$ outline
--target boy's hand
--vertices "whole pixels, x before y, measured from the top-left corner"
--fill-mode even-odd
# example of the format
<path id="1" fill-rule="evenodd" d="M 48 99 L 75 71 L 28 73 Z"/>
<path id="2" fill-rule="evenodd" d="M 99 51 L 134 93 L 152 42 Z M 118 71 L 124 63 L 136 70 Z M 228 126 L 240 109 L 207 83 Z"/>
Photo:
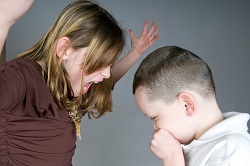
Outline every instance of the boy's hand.
<path id="1" fill-rule="evenodd" d="M 169 165 L 169 164 L 184 165 L 184 161 L 182 149 L 180 144 L 179 141 L 174 138 L 168 131 L 162 129 L 158 129 L 154 131 L 153 137 L 150 146 L 153 153 L 158 157 L 163 160 L 164 164 Z"/>

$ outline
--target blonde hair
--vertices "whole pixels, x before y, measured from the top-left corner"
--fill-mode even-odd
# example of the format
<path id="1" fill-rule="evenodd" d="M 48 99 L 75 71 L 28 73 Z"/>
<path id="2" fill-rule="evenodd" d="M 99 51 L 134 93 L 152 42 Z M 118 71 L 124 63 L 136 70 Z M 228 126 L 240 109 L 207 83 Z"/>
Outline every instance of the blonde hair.
<path id="1" fill-rule="evenodd" d="M 83 111 L 87 111 L 91 116 L 100 117 L 106 112 L 112 110 L 112 98 L 111 93 L 113 85 L 113 81 L 112 76 L 108 79 L 97 85 L 92 85 L 87 94 L 74 97 L 73 91 L 69 80 L 67 72 L 62 64 L 62 58 L 58 58 L 56 54 L 56 45 L 58 40 L 62 37 L 68 37 L 70 40 L 70 44 L 67 49 L 72 48 L 76 49 L 80 48 L 89 47 L 83 66 L 83 74 L 90 74 L 103 67 L 106 67 L 115 63 L 123 49 L 125 41 L 123 31 L 116 20 L 108 12 L 95 2 L 83 0 L 77 0 L 68 5 L 61 13 L 59 17 L 45 35 L 32 48 L 21 54 L 17 57 L 39 62 L 43 62 L 44 66 L 42 66 L 44 79 L 50 90 L 58 107 L 69 111 L 75 108 L 80 109 Z M 84 75 L 82 77 L 82 85 L 81 90 L 83 87 L 84 81 Z"/>

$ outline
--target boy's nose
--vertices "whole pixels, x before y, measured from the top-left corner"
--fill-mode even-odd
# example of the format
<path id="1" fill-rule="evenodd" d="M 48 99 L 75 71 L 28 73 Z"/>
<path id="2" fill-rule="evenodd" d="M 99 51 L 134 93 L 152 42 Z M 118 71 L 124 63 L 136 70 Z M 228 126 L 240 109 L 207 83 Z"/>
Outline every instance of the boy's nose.
<path id="1" fill-rule="evenodd" d="M 110 70 L 110 66 L 108 66 L 108 67 L 104 69 L 101 73 L 101 75 L 103 75 L 106 79 L 110 77 L 111 75 Z"/>
<path id="2" fill-rule="evenodd" d="M 153 129 L 155 130 L 159 129 L 158 128 L 155 123 L 155 122 L 154 120 Z"/>

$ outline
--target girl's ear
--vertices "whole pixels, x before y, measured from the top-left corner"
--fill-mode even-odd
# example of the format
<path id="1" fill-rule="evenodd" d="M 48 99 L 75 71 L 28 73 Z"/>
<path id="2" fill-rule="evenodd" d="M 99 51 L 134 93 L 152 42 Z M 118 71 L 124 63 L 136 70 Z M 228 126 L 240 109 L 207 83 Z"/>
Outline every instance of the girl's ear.
<path id="1" fill-rule="evenodd" d="M 187 116 L 193 116 L 196 112 L 197 107 L 195 99 L 193 95 L 187 92 L 182 92 L 178 95 L 178 99 L 181 104 L 181 106 L 185 112 Z"/>
<path id="2" fill-rule="evenodd" d="M 59 58 L 63 57 L 62 58 L 62 60 L 67 60 L 68 58 L 68 51 L 66 50 L 70 44 L 70 39 L 67 37 L 61 37 L 58 41 L 56 45 L 56 53 Z"/>

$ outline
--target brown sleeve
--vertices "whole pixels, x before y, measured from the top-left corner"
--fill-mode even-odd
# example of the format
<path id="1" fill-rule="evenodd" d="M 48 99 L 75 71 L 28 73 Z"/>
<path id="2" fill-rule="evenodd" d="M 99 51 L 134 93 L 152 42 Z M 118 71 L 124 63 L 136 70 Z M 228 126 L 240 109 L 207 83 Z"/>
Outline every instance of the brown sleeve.
<path id="1" fill-rule="evenodd" d="M 26 87 L 25 85 L 25 81 L 23 77 L 23 72 L 22 74 L 21 70 L 18 65 L 10 63 L 9 64 L 1 67 L 0 70 L 0 111 L 5 110 L 10 110 L 18 104 L 24 97 Z"/>

